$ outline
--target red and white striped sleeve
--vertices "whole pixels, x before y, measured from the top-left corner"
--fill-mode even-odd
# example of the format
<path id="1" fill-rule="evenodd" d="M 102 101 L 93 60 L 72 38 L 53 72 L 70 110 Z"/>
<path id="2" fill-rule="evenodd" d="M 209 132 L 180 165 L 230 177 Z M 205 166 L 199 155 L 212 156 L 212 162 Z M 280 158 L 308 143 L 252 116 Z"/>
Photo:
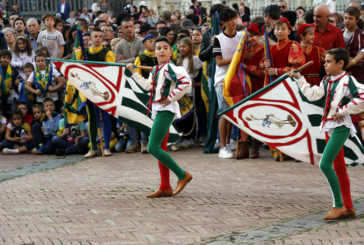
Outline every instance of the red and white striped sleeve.
<path id="1" fill-rule="evenodd" d="M 168 96 L 168 99 L 173 102 L 178 100 L 185 95 L 186 92 L 191 88 L 192 84 L 192 82 L 187 72 L 184 68 L 180 66 L 176 66 L 169 64 L 165 71 L 166 78 L 176 83 L 176 86 L 171 92 Z"/>
<path id="2" fill-rule="evenodd" d="M 350 98 L 350 102 L 349 102 L 345 105 L 341 106 L 338 111 L 341 115 L 358 114 L 364 111 L 364 85 L 358 83 L 355 79 L 355 78 L 351 77 L 351 80 L 348 79 L 348 80 L 344 82 L 343 90 L 345 96 L 349 98 Z"/>

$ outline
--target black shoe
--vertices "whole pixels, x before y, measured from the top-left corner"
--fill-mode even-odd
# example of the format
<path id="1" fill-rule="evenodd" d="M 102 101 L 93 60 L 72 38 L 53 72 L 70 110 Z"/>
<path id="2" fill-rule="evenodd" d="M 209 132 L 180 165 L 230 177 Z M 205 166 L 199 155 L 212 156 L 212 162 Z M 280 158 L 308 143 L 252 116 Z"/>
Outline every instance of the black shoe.
<path id="1" fill-rule="evenodd" d="M 58 156 L 65 155 L 66 154 L 66 150 L 62 148 L 57 148 L 56 151 L 56 155 Z"/>

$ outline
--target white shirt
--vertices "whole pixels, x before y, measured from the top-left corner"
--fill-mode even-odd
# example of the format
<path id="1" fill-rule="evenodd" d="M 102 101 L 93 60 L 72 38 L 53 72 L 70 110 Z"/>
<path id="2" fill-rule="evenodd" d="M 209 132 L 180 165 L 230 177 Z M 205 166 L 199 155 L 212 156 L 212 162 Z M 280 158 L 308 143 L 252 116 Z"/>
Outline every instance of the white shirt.
<path id="1" fill-rule="evenodd" d="M 61 13 L 64 14 L 65 10 L 65 4 L 64 2 L 61 6 Z"/>

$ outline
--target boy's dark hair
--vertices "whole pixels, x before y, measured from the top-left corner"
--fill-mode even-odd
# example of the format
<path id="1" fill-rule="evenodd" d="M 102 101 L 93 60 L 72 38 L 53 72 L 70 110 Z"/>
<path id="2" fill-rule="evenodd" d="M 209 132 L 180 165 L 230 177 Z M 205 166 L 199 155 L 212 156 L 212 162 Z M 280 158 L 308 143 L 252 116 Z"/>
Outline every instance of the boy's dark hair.
<path id="1" fill-rule="evenodd" d="M 16 110 L 12 110 L 10 113 L 10 119 L 14 118 L 12 117 L 16 115 L 17 115 L 21 117 L 22 119 L 22 112 L 18 109 L 14 109 Z"/>
<path id="2" fill-rule="evenodd" d="M 294 27 L 297 19 L 297 15 L 296 12 L 288 10 L 288 11 L 283 12 L 282 11 L 281 16 L 287 18 L 292 27 Z"/>
<path id="3" fill-rule="evenodd" d="M 75 22 L 79 22 L 80 25 L 81 23 L 82 28 L 85 30 L 87 30 L 88 23 L 86 19 L 82 18 L 77 18 L 76 17 Z"/>
<path id="4" fill-rule="evenodd" d="M 167 34 L 168 33 L 173 30 L 169 27 L 165 26 L 165 27 L 160 28 L 159 33 L 161 36 L 166 36 Z"/>
<path id="5" fill-rule="evenodd" d="M 296 8 L 296 12 L 298 10 L 303 10 L 305 12 L 307 11 L 301 6 L 300 6 Z"/>
<path id="6" fill-rule="evenodd" d="M 35 55 L 34 59 L 36 60 L 37 57 L 42 57 L 47 58 L 47 55 L 43 52 L 36 52 Z"/>
<path id="7" fill-rule="evenodd" d="M 23 22 L 24 26 L 26 26 L 25 20 L 21 17 L 19 17 L 15 19 L 13 23 L 13 24 L 15 27 L 15 23 L 19 20 Z"/>
<path id="8" fill-rule="evenodd" d="M 101 29 L 97 27 L 98 28 L 95 27 L 91 32 L 91 36 L 92 34 L 92 33 L 97 32 L 102 32 L 102 30 Z"/>
<path id="9" fill-rule="evenodd" d="M 47 58 L 48 56 L 49 58 L 50 54 L 48 48 L 44 46 L 41 46 L 37 48 L 35 53 L 37 53 L 41 52 L 45 54 Z"/>
<path id="10" fill-rule="evenodd" d="M 350 15 L 351 16 L 355 16 L 356 19 L 360 19 L 361 14 L 359 9 L 355 7 L 348 7 L 345 11 L 344 13 L 346 13 Z"/>
<path id="11" fill-rule="evenodd" d="M 28 62 L 24 64 L 24 69 L 30 68 L 31 69 L 34 71 L 35 69 L 33 64 L 29 62 Z"/>
<path id="12" fill-rule="evenodd" d="M 52 102 L 54 104 L 56 103 L 50 98 L 48 97 L 43 100 L 43 105 L 47 102 Z"/>
<path id="13" fill-rule="evenodd" d="M 9 50 L 3 49 L 4 50 L 0 50 L 0 57 L 2 57 L 6 56 L 10 58 L 11 61 L 12 57 L 12 54 Z"/>
<path id="14" fill-rule="evenodd" d="M 167 42 L 170 47 L 171 47 L 171 45 L 167 37 L 163 36 L 161 36 L 157 38 L 155 42 L 155 46 L 156 46 L 158 42 Z"/>
<path id="15" fill-rule="evenodd" d="M 212 5 L 212 6 L 210 10 L 210 16 L 213 17 L 214 17 L 216 10 L 219 14 L 220 16 L 221 14 L 221 13 L 225 8 L 225 6 L 221 4 L 216 4 Z"/>
<path id="16" fill-rule="evenodd" d="M 268 5 L 264 10 L 263 17 L 264 17 L 268 15 L 271 16 L 269 17 L 275 20 L 278 20 L 280 17 L 281 12 L 280 11 L 280 7 L 277 5 Z"/>
<path id="17" fill-rule="evenodd" d="M 34 110 L 36 108 L 40 110 L 42 112 L 43 112 L 43 108 L 42 104 L 38 103 L 37 103 L 33 105 L 32 108 Z"/>
<path id="18" fill-rule="evenodd" d="M 134 23 L 134 22 L 133 18 L 129 17 L 126 17 L 121 20 L 121 25 L 125 22 L 130 22 L 130 21 Z"/>
<path id="19" fill-rule="evenodd" d="M 314 14 L 314 9 L 309 9 L 311 10 L 306 11 L 304 15 L 304 20 L 305 20 L 307 24 L 311 24 L 314 23 L 314 18 L 313 20 Z"/>
<path id="20" fill-rule="evenodd" d="M 177 37 L 180 33 L 183 33 L 185 35 L 183 36 L 190 37 L 190 31 L 187 29 L 182 29 L 184 28 L 180 29 L 176 32 Z"/>
<path id="21" fill-rule="evenodd" d="M 55 26 L 59 23 L 60 23 L 64 24 L 64 20 L 60 18 L 56 17 L 55 20 Z"/>
<path id="22" fill-rule="evenodd" d="M 42 19 L 43 21 L 44 22 L 46 18 L 52 18 L 55 22 L 55 16 L 54 16 L 51 14 L 45 14 Z"/>
<path id="23" fill-rule="evenodd" d="M 227 22 L 228 21 L 232 19 L 235 19 L 237 16 L 235 11 L 229 8 L 225 8 L 222 12 L 220 17 L 221 21 Z"/>
<path id="24" fill-rule="evenodd" d="M 326 51 L 326 54 L 331 55 L 333 56 L 337 64 L 340 60 L 343 60 L 344 62 L 343 70 L 346 67 L 349 62 L 349 55 L 346 49 L 342 48 L 336 48 Z"/>
<path id="25" fill-rule="evenodd" d="M 22 101 L 18 101 L 16 104 L 16 108 L 18 108 L 19 105 L 23 105 L 27 107 L 28 111 L 29 110 L 28 105 L 26 103 Z"/>

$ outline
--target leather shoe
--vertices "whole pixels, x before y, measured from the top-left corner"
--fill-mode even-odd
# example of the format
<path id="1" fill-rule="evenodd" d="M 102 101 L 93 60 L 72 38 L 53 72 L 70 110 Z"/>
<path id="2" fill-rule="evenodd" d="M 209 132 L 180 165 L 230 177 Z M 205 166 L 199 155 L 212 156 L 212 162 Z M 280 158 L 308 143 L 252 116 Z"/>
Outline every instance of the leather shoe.
<path id="1" fill-rule="evenodd" d="M 356 212 L 354 207 L 353 207 L 349 210 L 348 211 L 345 207 L 345 212 L 343 216 L 343 218 L 354 218 L 356 216 Z"/>
<path id="2" fill-rule="evenodd" d="M 159 189 L 153 193 L 147 194 L 146 197 L 149 198 L 153 198 L 168 197 L 173 195 L 173 191 L 171 187 L 166 190 L 163 190 Z"/>
<path id="3" fill-rule="evenodd" d="M 344 214 L 346 213 L 346 210 L 344 206 L 340 208 L 332 207 L 328 213 L 322 218 L 325 220 L 333 220 L 337 219 L 344 218 Z"/>
<path id="4" fill-rule="evenodd" d="M 176 189 L 175 190 L 173 193 L 173 195 L 177 195 L 179 193 L 185 188 L 186 184 L 192 180 L 192 176 L 189 172 L 185 171 L 185 178 L 182 180 L 178 180 Z"/>

